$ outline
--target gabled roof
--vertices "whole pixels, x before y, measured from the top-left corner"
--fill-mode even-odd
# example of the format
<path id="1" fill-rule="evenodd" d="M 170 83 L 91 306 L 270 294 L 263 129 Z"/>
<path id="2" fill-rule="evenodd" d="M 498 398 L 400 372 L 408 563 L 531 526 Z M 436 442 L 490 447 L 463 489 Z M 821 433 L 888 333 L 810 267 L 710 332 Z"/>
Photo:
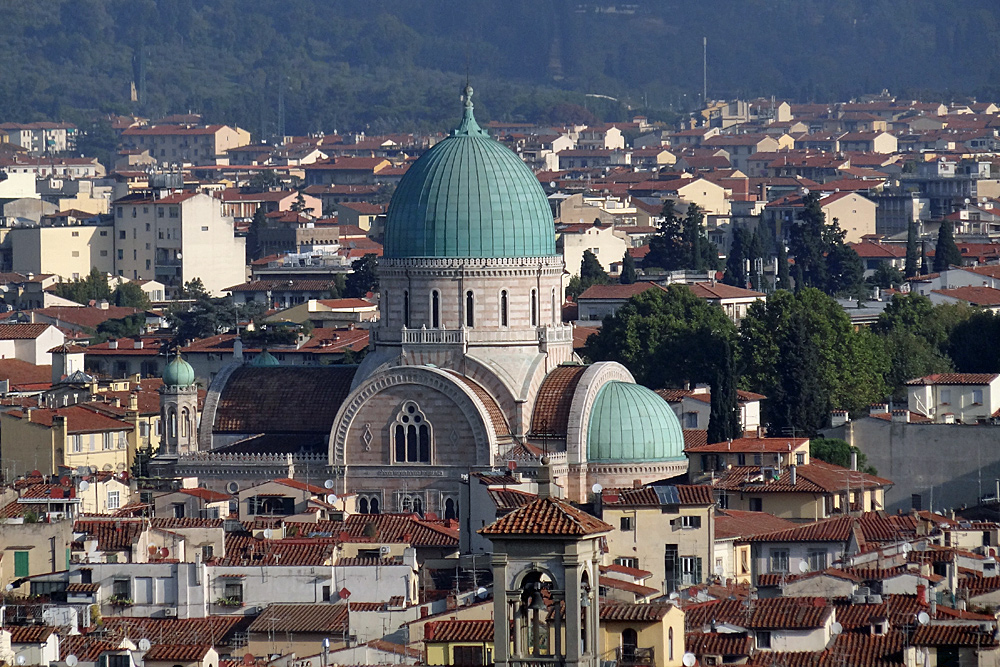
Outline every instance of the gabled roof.
<path id="1" fill-rule="evenodd" d="M 638 283 L 625 284 L 592 285 L 579 296 L 577 300 L 602 299 L 620 299 L 625 300 L 651 289 L 666 290 L 656 283 L 648 282 L 636 282 Z"/>
<path id="2" fill-rule="evenodd" d="M 785 629 L 813 629 L 823 627 L 833 612 L 833 608 L 829 600 L 817 597 L 789 597 L 785 598 L 760 598 L 749 605 L 743 600 L 720 600 L 685 606 L 686 627 L 697 628 L 705 626 L 713 621 L 756 630 Z"/>
<path id="3" fill-rule="evenodd" d="M 144 661 L 162 661 L 201 662 L 213 647 L 209 644 L 176 644 L 154 643 L 143 656 Z"/>
<path id="4" fill-rule="evenodd" d="M 762 512 L 754 512 L 726 509 L 717 509 L 715 516 L 715 533 L 716 539 L 744 538 L 763 533 L 785 530 L 796 527 L 797 523 Z"/>
<path id="5" fill-rule="evenodd" d="M 745 437 L 723 442 L 689 446 L 685 449 L 694 453 L 778 453 L 792 452 L 809 443 L 809 438 L 795 438 Z"/>
<path id="6" fill-rule="evenodd" d="M 910 386 L 929 385 L 987 385 L 994 381 L 1000 374 L 980 373 L 938 373 L 906 381 L 905 384 Z"/>
<path id="7" fill-rule="evenodd" d="M 584 536 L 601 534 L 613 530 L 612 526 L 574 507 L 564 500 L 550 497 L 536 499 L 536 500 L 510 513 L 478 531 L 482 535 L 491 536 Z"/>
<path id="8" fill-rule="evenodd" d="M 763 479 L 759 466 L 734 467 L 714 485 L 715 488 L 750 493 L 778 493 L 795 492 L 818 493 L 838 493 L 847 488 L 848 484 L 855 489 L 870 489 L 891 486 L 892 481 L 858 471 L 853 471 L 813 458 L 809 464 L 797 466 L 797 480 L 795 486 L 791 482 L 791 476 L 788 467 L 783 469 L 777 479 Z"/>
<path id="9" fill-rule="evenodd" d="M 669 612 L 673 605 L 665 603 L 633 604 L 608 601 L 602 601 L 600 608 L 600 620 L 609 622 L 620 621 L 634 621 L 657 622 L 664 618 Z"/>
<path id="10" fill-rule="evenodd" d="M 749 298 L 756 298 L 767 297 L 764 293 L 729 285 L 721 282 L 699 282 L 697 283 L 689 284 L 688 287 L 694 295 L 700 298 L 709 300 L 718 299 Z"/>
<path id="11" fill-rule="evenodd" d="M 0 324 L 0 340 L 16 340 L 35 339 L 53 325 L 47 324 Z"/>
<path id="12" fill-rule="evenodd" d="M 424 643 L 449 642 L 465 642 L 492 643 L 494 638 L 494 624 L 492 620 L 445 620 L 441 621 L 432 621 L 425 624 L 424 629 Z"/>
<path id="13" fill-rule="evenodd" d="M 949 289 L 940 289 L 932 290 L 933 293 L 967 302 L 973 305 L 980 306 L 1000 306 L 1000 289 L 984 286 L 965 286 Z"/>
<path id="14" fill-rule="evenodd" d="M 252 622 L 248 629 L 252 633 L 290 632 L 307 633 L 345 633 L 348 629 L 348 607 L 343 603 L 327 604 L 272 604 Z"/>

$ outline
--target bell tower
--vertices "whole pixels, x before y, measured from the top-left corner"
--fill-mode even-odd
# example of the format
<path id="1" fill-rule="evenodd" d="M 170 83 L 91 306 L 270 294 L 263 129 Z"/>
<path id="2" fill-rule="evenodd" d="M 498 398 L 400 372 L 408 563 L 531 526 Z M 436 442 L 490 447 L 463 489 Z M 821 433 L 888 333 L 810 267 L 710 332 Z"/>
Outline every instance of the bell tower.
<path id="1" fill-rule="evenodd" d="M 599 538 L 612 530 L 612 526 L 574 507 L 557 496 L 558 489 L 553 482 L 549 459 L 544 457 L 539 471 L 538 498 L 479 531 L 493 543 L 492 565 L 494 581 L 494 660 L 497 667 L 533 667 L 546 662 L 565 666 L 598 667 L 600 662 L 598 641 L 599 613 L 598 579 L 601 556 Z"/>
<path id="2" fill-rule="evenodd" d="M 160 390 L 161 445 L 157 457 L 176 457 L 182 454 L 195 453 L 198 449 L 198 392 L 193 368 L 177 354 L 164 370 L 162 377 L 164 383 Z"/>

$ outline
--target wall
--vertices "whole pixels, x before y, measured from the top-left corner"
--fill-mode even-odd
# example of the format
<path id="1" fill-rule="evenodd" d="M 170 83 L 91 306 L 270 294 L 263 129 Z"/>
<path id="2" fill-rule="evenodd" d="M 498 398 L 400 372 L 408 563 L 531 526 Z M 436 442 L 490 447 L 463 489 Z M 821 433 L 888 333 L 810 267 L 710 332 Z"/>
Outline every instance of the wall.
<path id="1" fill-rule="evenodd" d="M 11 229 L 10 236 L 14 271 L 22 274 L 35 273 L 47 273 L 59 275 L 65 280 L 85 278 L 94 266 L 104 273 L 112 273 L 114 269 L 113 251 L 114 247 L 113 228 L 109 226 L 74 225 L 63 227 L 22 227 Z"/>
<path id="2" fill-rule="evenodd" d="M 64 520 L 51 523 L 20 523 L 0 522 L 0 548 L 4 548 L 3 557 L 0 561 L 0 591 L 15 579 L 15 553 L 19 551 L 28 551 L 29 576 L 67 569 L 68 551 L 72 538 L 72 521 Z M 30 587 L 27 583 L 12 590 L 13 594 L 27 594 Z M 11 549 L 16 546 L 26 548 Z"/>
<path id="3" fill-rule="evenodd" d="M 581 233 L 562 232 L 559 237 L 558 242 L 565 263 L 566 269 L 571 275 L 579 275 L 584 252 L 589 249 L 595 254 L 605 271 L 609 270 L 611 263 L 620 262 L 630 245 L 625 232 L 617 231 L 610 225 L 605 225 L 600 227 L 592 226 Z M 584 222 L 589 225 L 593 220 Z"/>
<path id="4" fill-rule="evenodd" d="M 182 214 L 183 266 L 182 280 L 186 282 L 200 277 L 209 293 L 218 295 L 227 287 L 244 282 L 246 277 L 245 237 L 234 237 L 234 223 L 232 218 L 221 217 L 221 203 L 213 198 L 202 194 L 184 202 Z"/>
<path id="5" fill-rule="evenodd" d="M 12 479 L 16 476 L 36 469 L 47 474 L 55 473 L 60 465 L 64 464 L 64 449 L 66 445 L 65 432 L 40 424 L 29 422 L 27 412 L 23 418 L 0 412 L 0 449 L 3 453 L 2 465 L 7 479 Z"/>
<path id="6" fill-rule="evenodd" d="M 894 485 L 885 493 L 885 510 L 892 513 L 899 509 L 908 510 L 911 505 L 911 494 L 920 494 L 923 509 L 933 508 L 940 510 L 975 504 L 980 496 L 995 493 L 996 480 L 1000 478 L 1000 451 L 996 446 L 1000 428 L 992 425 L 957 425 L 892 422 L 871 418 L 862 418 L 825 432 L 827 437 L 842 438 L 860 449 L 882 477 L 892 480 Z"/>

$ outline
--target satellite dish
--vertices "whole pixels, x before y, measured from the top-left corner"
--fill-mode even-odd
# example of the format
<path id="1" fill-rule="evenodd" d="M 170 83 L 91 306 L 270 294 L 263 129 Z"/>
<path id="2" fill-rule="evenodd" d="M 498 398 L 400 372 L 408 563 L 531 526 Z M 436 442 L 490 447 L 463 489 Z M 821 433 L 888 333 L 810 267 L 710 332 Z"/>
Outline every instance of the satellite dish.
<path id="1" fill-rule="evenodd" d="M 335 485 L 335 484 L 334 480 L 329 479 L 324 482 L 324 488 L 329 489 L 333 489 Z"/>
<path id="2" fill-rule="evenodd" d="M 907 543 L 903 543 L 901 547 L 901 550 L 904 555 L 909 554 L 912 550 L 913 548 L 911 544 Z"/>
<path id="3" fill-rule="evenodd" d="M 13 590 L 15 588 L 14 587 L 12 583 L 8 583 L 5 587 L 5 591 L 9 592 Z"/>
<path id="4" fill-rule="evenodd" d="M 806 573 L 809 569 L 809 568 L 808 564 L 804 561 L 799 561 L 798 566 L 797 566 L 800 573 Z"/>
<path id="5" fill-rule="evenodd" d="M 339 498 L 335 494 L 331 493 L 326 496 L 326 501 L 330 504 L 335 504 L 338 499 Z"/>
<path id="6" fill-rule="evenodd" d="M 79 490 L 80 492 L 84 492 L 88 490 L 90 485 L 88 481 L 84 480 L 82 480 L 79 484 Z"/>
<path id="7" fill-rule="evenodd" d="M 692 667 L 696 664 L 697 660 L 696 656 L 693 653 L 687 652 L 682 656 L 682 664 L 686 667 Z"/>
<path id="8" fill-rule="evenodd" d="M 139 650 L 144 651 L 148 651 L 151 647 L 151 641 L 147 638 L 141 638 L 138 643 Z"/>
<path id="9" fill-rule="evenodd" d="M 926 612 L 922 611 L 917 614 L 917 620 L 920 625 L 927 625 L 930 621 L 930 615 Z"/>
<path id="10" fill-rule="evenodd" d="M 113 471 L 114 467 L 112 464 L 108 463 L 103 466 L 103 470 L 107 472 Z"/>
<path id="11" fill-rule="evenodd" d="M 476 592 L 476 597 L 479 599 L 485 599 L 488 593 L 487 589 L 483 587 L 479 587 Z"/>
<path id="12" fill-rule="evenodd" d="M 843 632 L 843 628 L 842 624 L 838 622 L 834 622 L 831 627 L 831 633 L 834 635 L 838 635 Z"/>
<path id="13" fill-rule="evenodd" d="M 595 494 L 599 494 L 602 492 L 603 488 L 601 484 L 597 483 L 595 483 L 592 487 L 592 492 Z"/>
<path id="14" fill-rule="evenodd" d="M 716 575 L 720 577 L 724 574 L 724 570 L 723 566 L 720 564 L 715 567 L 715 571 Z"/>
<path id="15" fill-rule="evenodd" d="M 165 558 L 170 555 L 169 554 L 169 549 L 166 547 L 164 547 L 159 550 L 159 555 L 164 558 Z"/>
<path id="16" fill-rule="evenodd" d="M 73 654 L 69 654 L 65 660 L 67 667 L 74 667 L 79 663 L 77 656 Z"/>
<path id="17" fill-rule="evenodd" d="M 263 531 L 263 537 L 266 539 L 272 539 L 273 537 L 273 530 L 269 528 L 268 528 Z"/>
<path id="18" fill-rule="evenodd" d="M 668 599 L 672 601 L 677 600 L 679 599 L 680 595 L 676 592 L 672 592 L 668 597 Z"/>
<path id="19" fill-rule="evenodd" d="M 25 665 L 26 661 L 26 657 L 23 655 L 18 655 L 16 658 L 16 664 L 19 665 Z"/>
<path id="20" fill-rule="evenodd" d="M 239 489 L 239 485 L 237 481 L 232 481 L 227 484 L 226 489 L 230 494 L 234 494 L 238 493 Z"/>

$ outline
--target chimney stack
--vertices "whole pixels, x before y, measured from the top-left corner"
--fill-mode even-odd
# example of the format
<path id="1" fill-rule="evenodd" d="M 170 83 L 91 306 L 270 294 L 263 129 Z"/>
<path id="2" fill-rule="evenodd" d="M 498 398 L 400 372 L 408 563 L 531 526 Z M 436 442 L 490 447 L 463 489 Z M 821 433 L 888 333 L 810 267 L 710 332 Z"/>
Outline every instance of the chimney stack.
<path id="1" fill-rule="evenodd" d="M 858 471 L 858 457 L 856 451 L 852 451 L 850 458 L 850 471 Z"/>
<path id="2" fill-rule="evenodd" d="M 790 484 L 794 487 L 797 482 L 797 466 L 793 464 L 789 467 L 790 473 Z"/>

